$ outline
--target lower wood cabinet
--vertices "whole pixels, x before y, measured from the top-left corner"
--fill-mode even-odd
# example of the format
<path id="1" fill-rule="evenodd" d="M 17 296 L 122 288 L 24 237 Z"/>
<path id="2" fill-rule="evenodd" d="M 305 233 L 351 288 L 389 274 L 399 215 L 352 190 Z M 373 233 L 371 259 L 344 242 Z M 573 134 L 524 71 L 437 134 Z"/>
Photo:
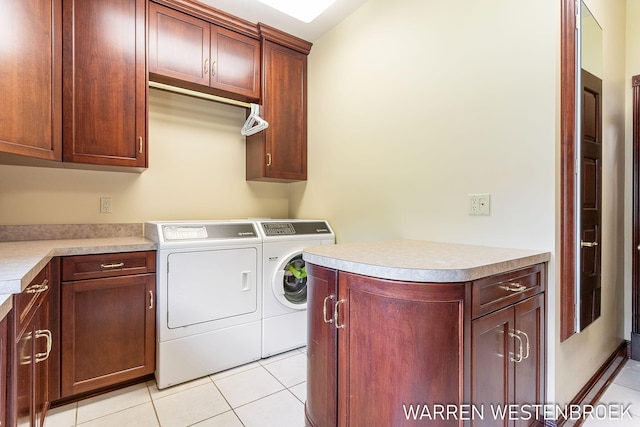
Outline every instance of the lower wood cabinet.
<path id="1" fill-rule="evenodd" d="M 8 331 L 7 327 L 9 314 L 0 321 L 0 426 L 7 426 L 7 398 L 8 350 Z"/>
<path id="2" fill-rule="evenodd" d="M 61 360 L 61 393 L 63 398 L 94 391 L 120 383 L 143 377 L 154 372 L 155 364 L 155 252 L 131 252 L 129 253 L 64 257 L 62 261 L 61 310 L 62 349 Z M 68 278 L 83 278 L 70 282 Z"/>
<path id="3" fill-rule="evenodd" d="M 544 293 L 547 267 L 543 264 L 471 282 L 451 283 L 416 283 L 381 279 L 334 270 L 307 263 L 308 297 L 307 397 L 305 412 L 307 426 L 424 425 L 435 426 L 458 426 L 465 415 L 462 411 L 476 407 L 484 412 L 482 418 L 468 416 L 470 425 L 510 426 L 535 424 L 536 420 L 495 419 L 491 405 L 525 404 L 543 404 L 545 395 L 545 348 Z M 458 413 L 445 416 L 433 416 L 440 405 L 453 407 Z"/>
<path id="4" fill-rule="evenodd" d="M 50 263 L 43 269 L 22 293 L 14 295 L 13 309 L 10 318 L 9 334 L 11 343 L 9 353 L 11 355 L 8 394 L 8 425 L 33 426 L 43 426 L 46 412 L 50 403 L 50 384 L 51 356 L 57 345 L 51 314 L 52 307 L 51 290 L 55 285 Z"/>

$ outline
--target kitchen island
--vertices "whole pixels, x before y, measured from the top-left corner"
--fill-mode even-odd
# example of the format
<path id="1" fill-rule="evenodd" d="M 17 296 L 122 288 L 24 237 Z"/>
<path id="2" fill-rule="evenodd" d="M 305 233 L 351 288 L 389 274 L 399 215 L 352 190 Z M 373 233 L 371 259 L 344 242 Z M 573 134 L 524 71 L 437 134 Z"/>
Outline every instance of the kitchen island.
<path id="1" fill-rule="evenodd" d="M 545 397 L 545 294 L 548 252 L 405 240 L 384 242 L 360 243 L 307 248 L 304 253 L 308 276 L 308 364 L 306 420 L 308 426 L 420 425 L 511 425 L 512 419 L 498 419 L 502 409 L 512 404 L 516 411 L 505 418 L 519 418 L 522 425 L 536 424 L 536 415 L 523 422 L 525 405 L 543 404 Z"/>

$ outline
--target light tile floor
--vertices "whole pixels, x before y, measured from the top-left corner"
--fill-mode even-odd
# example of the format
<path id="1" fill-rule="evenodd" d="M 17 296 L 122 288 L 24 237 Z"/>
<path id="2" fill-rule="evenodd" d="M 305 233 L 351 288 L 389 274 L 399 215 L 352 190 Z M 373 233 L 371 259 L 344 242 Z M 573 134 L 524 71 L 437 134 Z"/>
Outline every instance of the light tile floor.
<path id="1" fill-rule="evenodd" d="M 600 407 L 599 416 L 597 411 L 595 416 L 586 419 L 582 426 L 585 427 L 605 427 L 609 426 L 616 427 L 636 427 L 640 426 L 640 362 L 629 359 L 608 387 L 601 397 L 596 408 Z M 619 405 L 629 409 L 628 413 L 623 411 L 618 411 Z M 612 409 L 607 414 L 604 409 Z"/>
<path id="2" fill-rule="evenodd" d="M 304 403 L 306 395 L 306 348 L 302 348 L 163 390 L 158 390 L 154 381 L 150 381 L 53 409 L 48 412 L 45 427 L 129 427 L 184 427 L 188 426 L 207 427 L 304 427 Z"/>

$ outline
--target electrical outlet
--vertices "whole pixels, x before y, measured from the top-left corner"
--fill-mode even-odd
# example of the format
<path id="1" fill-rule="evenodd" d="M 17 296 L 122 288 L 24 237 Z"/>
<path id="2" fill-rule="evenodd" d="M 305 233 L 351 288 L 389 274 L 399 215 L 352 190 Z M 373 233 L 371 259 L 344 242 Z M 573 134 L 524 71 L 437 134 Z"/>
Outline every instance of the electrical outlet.
<path id="1" fill-rule="evenodd" d="M 490 194 L 469 194 L 469 215 L 481 215 L 486 216 L 490 215 Z"/>
<path id="2" fill-rule="evenodd" d="M 106 214 L 107 213 L 111 213 L 112 211 L 112 198 L 110 197 L 101 197 L 100 200 L 100 213 Z"/>

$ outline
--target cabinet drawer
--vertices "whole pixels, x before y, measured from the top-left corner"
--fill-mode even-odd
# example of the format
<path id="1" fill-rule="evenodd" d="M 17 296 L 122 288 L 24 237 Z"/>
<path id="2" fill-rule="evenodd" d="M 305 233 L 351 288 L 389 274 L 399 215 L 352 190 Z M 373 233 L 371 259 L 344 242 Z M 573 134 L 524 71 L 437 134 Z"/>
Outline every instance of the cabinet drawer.
<path id="1" fill-rule="evenodd" d="M 472 317 L 475 318 L 505 307 L 535 295 L 545 290 L 545 269 L 544 264 L 539 264 L 534 266 L 484 278 L 473 282 L 472 285 Z"/>
<path id="2" fill-rule="evenodd" d="M 14 306 L 17 326 L 19 330 L 27 318 L 33 307 L 38 305 L 46 295 L 51 285 L 50 264 L 47 264 L 21 293 L 17 294 L 14 294 Z"/>
<path id="3" fill-rule="evenodd" d="M 107 277 L 139 274 L 155 272 L 155 262 L 156 258 L 155 251 L 145 251 L 143 252 L 132 252 L 90 255 L 70 256 L 62 258 L 62 274 L 61 276 L 63 281 L 73 281 Z"/>

